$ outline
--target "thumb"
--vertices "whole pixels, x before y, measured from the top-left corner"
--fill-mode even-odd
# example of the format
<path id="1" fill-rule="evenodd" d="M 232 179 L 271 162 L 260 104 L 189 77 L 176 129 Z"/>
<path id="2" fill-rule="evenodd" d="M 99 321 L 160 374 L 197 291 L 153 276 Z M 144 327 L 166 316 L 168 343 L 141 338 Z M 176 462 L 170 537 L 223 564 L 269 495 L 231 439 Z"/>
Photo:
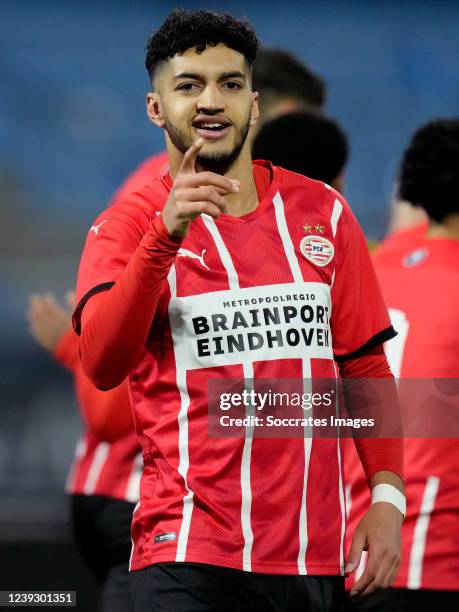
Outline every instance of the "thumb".
<path id="1" fill-rule="evenodd" d="M 361 530 L 357 528 L 354 534 L 352 542 L 350 551 L 346 562 L 345 569 L 345 573 L 349 573 L 355 570 L 359 565 L 362 553 L 365 547 L 366 541 L 366 537 L 365 533 Z"/>
<path id="2" fill-rule="evenodd" d="M 189 174 L 195 172 L 195 167 L 196 159 L 202 147 L 204 140 L 200 138 L 190 146 L 188 150 L 185 153 L 181 165 L 179 169 L 179 173 Z"/>

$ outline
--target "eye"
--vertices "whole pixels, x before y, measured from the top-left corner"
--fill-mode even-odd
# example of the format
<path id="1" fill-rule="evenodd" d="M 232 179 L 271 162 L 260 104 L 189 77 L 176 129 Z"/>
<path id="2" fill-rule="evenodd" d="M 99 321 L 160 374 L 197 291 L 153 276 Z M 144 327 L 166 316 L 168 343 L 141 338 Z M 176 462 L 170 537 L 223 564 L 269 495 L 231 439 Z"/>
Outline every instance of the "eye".
<path id="1" fill-rule="evenodd" d="M 177 90 L 183 91 L 187 92 L 194 91 L 198 88 L 199 88 L 199 85 L 195 83 L 187 82 L 189 83 L 183 83 L 177 86 Z"/>
<path id="2" fill-rule="evenodd" d="M 242 85 L 240 83 L 233 81 L 229 81 L 225 83 L 224 82 L 224 87 L 231 90 L 238 90 L 242 89 Z"/>

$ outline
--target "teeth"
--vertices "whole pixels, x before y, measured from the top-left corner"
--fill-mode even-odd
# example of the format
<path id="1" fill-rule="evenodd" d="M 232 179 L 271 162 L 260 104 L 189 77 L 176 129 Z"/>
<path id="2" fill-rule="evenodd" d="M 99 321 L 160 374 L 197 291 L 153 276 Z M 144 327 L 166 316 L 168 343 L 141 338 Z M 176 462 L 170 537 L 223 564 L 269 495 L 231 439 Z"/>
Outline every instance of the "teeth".
<path id="1" fill-rule="evenodd" d="M 221 124 L 217 123 L 210 124 L 210 123 L 208 124 L 202 124 L 202 127 L 205 128 L 222 128 L 225 127 Z"/>

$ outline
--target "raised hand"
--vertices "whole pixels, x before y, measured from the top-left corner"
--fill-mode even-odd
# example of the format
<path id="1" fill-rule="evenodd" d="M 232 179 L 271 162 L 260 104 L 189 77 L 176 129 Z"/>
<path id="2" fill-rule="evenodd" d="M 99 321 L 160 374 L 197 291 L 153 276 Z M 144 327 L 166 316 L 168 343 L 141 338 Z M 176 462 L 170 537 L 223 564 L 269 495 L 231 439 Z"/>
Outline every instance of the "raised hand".
<path id="1" fill-rule="evenodd" d="M 226 211 L 225 195 L 239 192 L 239 181 L 225 177 L 210 171 L 196 172 L 195 166 L 197 157 L 204 141 L 200 138 L 188 149 L 183 158 L 182 163 L 176 176 L 173 187 L 162 212 L 163 221 L 171 235 L 181 237 L 185 236 L 193 219 L 204 213 L 216 218 Z"/>
<path id="2" fill-rule="evenodd" d="M 63 335 L 71 330 L 71 315 L 75 305 L 75 295 L 73 291 L 69 291 L 66 295 L 67 307 L 62 307 L 57 301 L 53 294 L 49 293 L 43 294 L 32 294 L 29 298 L 29 306 L 26 313 L 26 317 L 29 323 L 29 328 L 32 335 L 41 346 L 50 352 L 53 352 Z"/>

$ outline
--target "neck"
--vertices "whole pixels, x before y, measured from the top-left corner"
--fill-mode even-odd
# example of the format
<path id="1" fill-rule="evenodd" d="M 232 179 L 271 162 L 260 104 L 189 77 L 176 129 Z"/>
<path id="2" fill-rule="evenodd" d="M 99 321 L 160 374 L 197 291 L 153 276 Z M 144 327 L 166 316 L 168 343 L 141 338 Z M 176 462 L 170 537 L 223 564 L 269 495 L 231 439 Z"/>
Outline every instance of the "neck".
<path id="1" fill-rule="evenodd" d="M 436 239 L 441 238 L 446 239 L 459 240 L 459 213 L 455 213 L 450 215 L 449 215 L 439 223 L 431 220 L 426 234 L 428 238 Z"/>
<path id="2" fill-rule="evenodd" d="M 237 193 L 232 193 L 224 197 L 227 203 L 227 214 L 238 217 L 246 214 L 254 210 L 258 204 L 258 197 L 255 183 L 253 175 L 250 145 L 248 138 L 240 154 L 233 164 L 224 174 L 227 178 L 237 179 L 240 183 L 240 191 Z M 183 156 L 167 138 L 167 145 L 169 160 L 169 174 L 174 181 L 181 164 Z M 198 172 L 204 170 L 198 166 L 196 168 Z"/>

